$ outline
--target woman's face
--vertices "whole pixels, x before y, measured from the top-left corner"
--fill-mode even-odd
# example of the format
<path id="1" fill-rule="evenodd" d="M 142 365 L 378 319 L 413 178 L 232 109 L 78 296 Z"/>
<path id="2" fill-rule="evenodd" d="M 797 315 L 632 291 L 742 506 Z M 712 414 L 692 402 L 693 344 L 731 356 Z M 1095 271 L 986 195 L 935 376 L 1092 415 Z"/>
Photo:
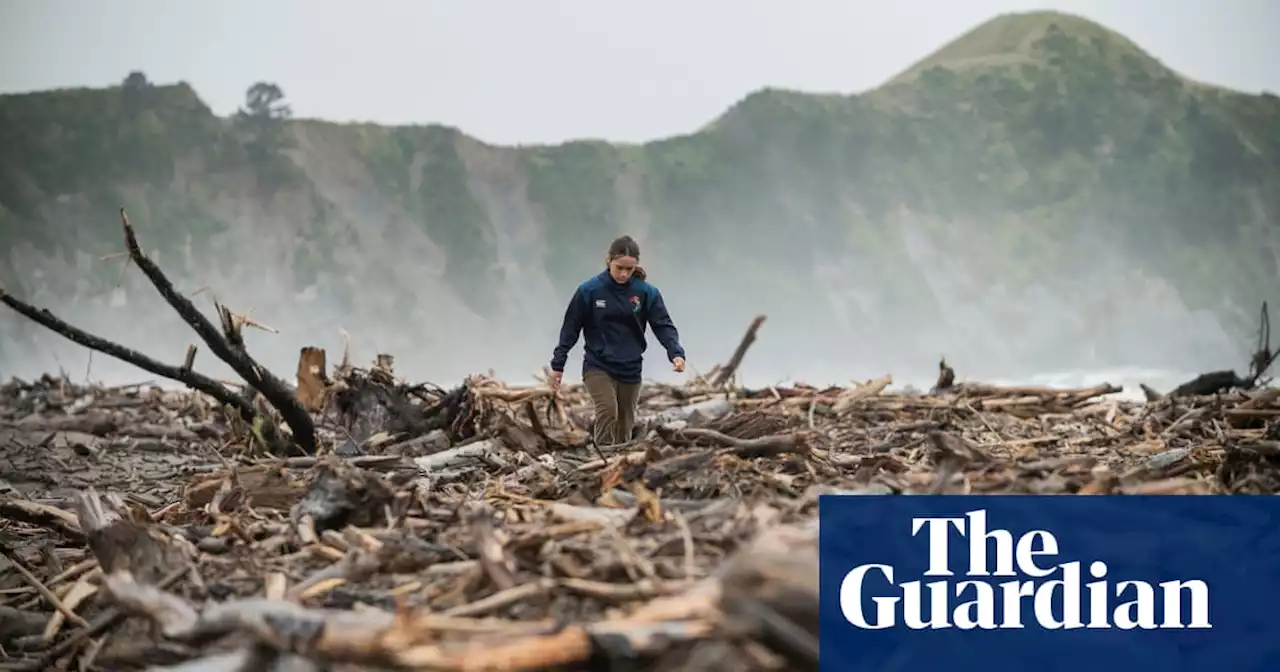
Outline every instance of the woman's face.
<path id="1" fill-rule="evenodd" d="M 610 275 L 614 281 L 620 284 L 627 282 L 633 273 L 638 263 L 637 257 L 623 256 L 610 260 L 608 268 Z"/>

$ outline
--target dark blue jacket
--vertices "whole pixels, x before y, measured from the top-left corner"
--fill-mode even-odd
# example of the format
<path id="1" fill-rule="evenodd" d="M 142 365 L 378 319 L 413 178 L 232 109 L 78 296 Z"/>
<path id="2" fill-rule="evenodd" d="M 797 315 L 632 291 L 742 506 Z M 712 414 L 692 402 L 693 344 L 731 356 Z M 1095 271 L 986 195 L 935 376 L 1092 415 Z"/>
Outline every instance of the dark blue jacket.
<path id="1" fill-rule="evenodd" d="M 656 287 L 633 276 L 624 284 L 616 283 L 606 270 L 580 284 L 575 291 L 565 313 L 558 346 L 554 350 L 550 368 L 563 373 L 569 351 L 576 344 L 580 330 L 584 337 L 584 373 L 590 369 L 601 370 L 620 382 L 629 383 L 641 382 L 642 374 L 642 357 L 647 346 L 645 334 L 646 325 L 652 326 L 655 336 L 664 347 L 669 360 L 685 356 L 676 328 L 668 312 L 661 294 Z"/>

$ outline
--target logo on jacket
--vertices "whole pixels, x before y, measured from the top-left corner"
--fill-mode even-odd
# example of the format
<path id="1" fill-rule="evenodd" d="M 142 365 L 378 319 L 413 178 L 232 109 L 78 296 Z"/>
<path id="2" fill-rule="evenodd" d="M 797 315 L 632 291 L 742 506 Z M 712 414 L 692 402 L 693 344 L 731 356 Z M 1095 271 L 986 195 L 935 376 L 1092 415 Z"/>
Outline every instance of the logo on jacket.
<path id="1" fill-rule="evenodd" d="M 641 304 L 640 297 L 636 296 L 630 296 L 630 302 L 632 306 L 632 312 L 639 312 L 641 308 Z"/>

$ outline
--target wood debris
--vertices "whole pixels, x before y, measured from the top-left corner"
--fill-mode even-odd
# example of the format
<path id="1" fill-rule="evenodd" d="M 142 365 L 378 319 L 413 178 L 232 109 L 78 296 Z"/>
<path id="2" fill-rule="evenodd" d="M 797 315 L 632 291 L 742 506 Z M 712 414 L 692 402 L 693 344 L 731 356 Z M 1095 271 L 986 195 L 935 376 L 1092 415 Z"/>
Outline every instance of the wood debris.
<path id="1" fill-rule="evenodd" d="M 615 662 L 639 670 L 816 670 L 817 642 L 817 500 L 823 493 L 900 494 L 941 493 L 1189 494 L 1280 493 L 1280 390 L 1265 387 L 1264 366 L 1207 395 L 1181 391 L 1144 402 L 1120 400 L 1111 384 L 1077 389 L 996 386 L 960 381 L 943 359 L 939 384 L 929 395 L 893 392 L 888 374 L 848 388 L 797 385 L 748 389 L 730 383 L 763 318 L 755 320 L 731 364 L 681 386 L 645 385 L 637 440 L 607 449 L 589 444 L 590 403 L 580 385 L 513 387 L 479 374 L 445 387 L 400 381 L 388 354 L 366 369 L 343 362 L 327 372 L 322 348 L 302 347 L 295 388 L 251 360 L 236 331 L 247 322 L 223 308 L 221 330 L 165 291 L 162 273 L 142 254 L 126 225 L 132 259 L 247 385 L 243 392 L 193 372 L 194 348 L 180 367 L 143 359 L 145 370 L 191 387 L 80 385 L 58 376 L 0 383 L 0 665 L 3 669 L 160 670 L 489 670 L 610 669 Z M 0 296 L 10 306 L 64 336 L 135 363 L 141 355 L 83 332 L 12 297 Z"/>
<path id="2" fill-rule="evenodd" d="M 0 572 L 0 644 L 10 663 L 34 670 L 91 659 L 98 669 L 225 669 L 272 660 L 306 669 L 569 669 L 602 656 L 633 659 L 645 669 L 812 669 L 816 643 L 816 505 L 822 493 L 1276 493 L 1280 489 L 1280 390 L 1269 388 L 1141 403 L 1110 399 L 1113 387 L 1057 389 L 958 384 L 943 394 L 907 395 L 888 392 L 876 380 L 855 389 L 779 387 L 762 390 L 650 386 L 646 391 L 647 434 L 631 444 L 604 451 L 587 444 L 587 430 L 574 422 L 590 405 L 581 389 L 512 388 L 476 375 L 449 390 L 404 384 L 378 372 L 349 367 L 328 410 L 314 414 L 319 456 L 265 456 L 251 449 L 254 440 L 237 413 L 202 394 L 150 386 L 82 386 L 52 376 L 0 386 L 1 538 L 8 561 Z"/>

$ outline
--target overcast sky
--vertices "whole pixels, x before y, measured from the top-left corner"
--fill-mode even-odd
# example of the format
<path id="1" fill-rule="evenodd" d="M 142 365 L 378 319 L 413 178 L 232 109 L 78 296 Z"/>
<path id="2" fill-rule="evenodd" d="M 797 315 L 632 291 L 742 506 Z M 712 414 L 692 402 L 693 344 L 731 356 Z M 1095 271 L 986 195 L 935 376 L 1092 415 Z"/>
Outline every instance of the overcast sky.
<path id="1" fill-rule="evenodd" d="M 142 70 L 154 83 L 189 81 L 219 115 L 235 110 L 249 84 L 262 78 L 280 83 L 298 116 L 391 123 L 447 123 L 492 143 L 540 143 L 587 137 L 636 142 L 694 130 L 752 91 L 767 86 L 813 91 L 852 93 L 874 87 L 972 26 L 1002 12 L 1053 9 L 1081 14 L 1125 34 L 1173 68 L 1193 78 L 1248 91 L 1280 91 L 1280 0 L 1060 0 L 1054 3 L 1013 0 L 647 0 L 643 2 L 588 0 L 101 0 L 0 0 L 0 92 L 118 83 L 130 70 Z"/>

